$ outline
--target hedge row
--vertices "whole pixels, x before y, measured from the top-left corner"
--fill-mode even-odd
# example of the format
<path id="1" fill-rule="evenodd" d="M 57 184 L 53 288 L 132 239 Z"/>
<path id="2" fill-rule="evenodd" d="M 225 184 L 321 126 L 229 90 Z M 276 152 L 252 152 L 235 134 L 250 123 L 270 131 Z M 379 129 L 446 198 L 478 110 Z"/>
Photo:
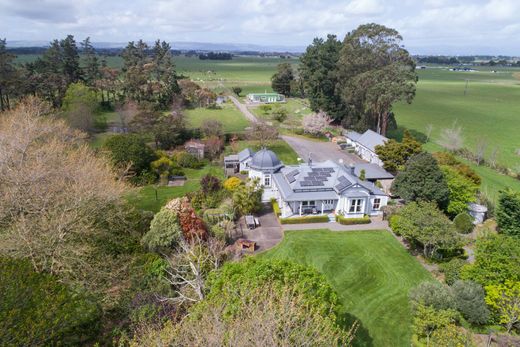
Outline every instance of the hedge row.
<path id="1" fill-rule="evenodd" d="M 274 199 L 272 199 L 271 202 L 273 210 L 276 216 L 279 217 L 281 215 L 281 211 L 279 206 L 276 200 Z"/>
<path id="2" fill-rule="evenodd" d="M 344 225 L 348 225 L 365 224 L 369 224 L 371 221 L 369 217 L 367 216 L 365 216 L 361 218 L 348 218 L 338 215 L 336 217 L 336 221 L 341 224 Z"/>
<path id="3" fill-rule="evenodd" d="M 316 223 L 320 223 L 329 222 L 329 219 L 327 215 L 320 215 L 316 216 L 295 217 L 287 218 L 280 218 L 280 223 L 283 224 L 295 224 Z"/>

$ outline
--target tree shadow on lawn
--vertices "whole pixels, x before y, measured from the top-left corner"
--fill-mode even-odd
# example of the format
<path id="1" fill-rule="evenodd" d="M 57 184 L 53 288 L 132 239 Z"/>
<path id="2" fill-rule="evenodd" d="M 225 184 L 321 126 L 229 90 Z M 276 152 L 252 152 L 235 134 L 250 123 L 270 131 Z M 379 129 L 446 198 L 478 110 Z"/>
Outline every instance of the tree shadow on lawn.
<path id="1" fill-rule="evenodd" d="M 345 308 L 342 308 L 338 316 L 339 318 L 339 325 L 343 327 L 346 330 L 350 329 L 355 322 L 357 324 L 357 328 L 354 335 L 353 346 L 356 347 L 373 347 L 373 339 L 370 334 L 368 330 L 362 323 L 360 319 L 350 313 L 345 311 Z"/>
<path id="2" fill-rule="evenodd" d="M 395 140 L 401 142 L 403 137 L 404 131 L 406 130 L 418 141 L 423 144 L 427 142 L 427 135 L 422 132 L 418 131 L 414 129 L 408 129 L 402 126 L 399 126 L 395 129 L 389 130 L 387 134 L 387 137 Z"/>

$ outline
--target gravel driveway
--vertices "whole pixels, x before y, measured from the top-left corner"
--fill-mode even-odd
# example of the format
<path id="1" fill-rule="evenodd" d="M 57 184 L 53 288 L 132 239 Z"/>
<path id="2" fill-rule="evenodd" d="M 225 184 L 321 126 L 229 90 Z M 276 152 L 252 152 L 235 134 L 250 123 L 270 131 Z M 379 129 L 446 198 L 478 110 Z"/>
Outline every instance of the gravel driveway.
<path id="1" fill-rule="evenodd" d="M 351 154 L 341 150 L 335 143 L 329 142 L 324 142 L 308 140 L 300 137 L 285 136 L 281 136 L 295 151 L 302 160 L 307 161 L 310 152 L 311 153 L 311 157 L 314 162 L 319 162 L 329 160 L 331 160 L 337 163 L 341 158 L 345 164 L 358 163 L 365 163 L 365 161 L 353 154 Z"/>

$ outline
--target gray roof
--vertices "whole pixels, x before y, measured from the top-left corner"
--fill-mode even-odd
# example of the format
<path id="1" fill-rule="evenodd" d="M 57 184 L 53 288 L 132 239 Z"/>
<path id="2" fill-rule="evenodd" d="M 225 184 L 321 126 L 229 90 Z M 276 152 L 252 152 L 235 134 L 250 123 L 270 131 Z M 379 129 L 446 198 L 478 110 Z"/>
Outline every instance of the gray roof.
<path id="1" fill-rule="evenodd" d="M 245 160 L 246 160 L 254 155 L 254 153 L 251 149 L 247 148 L 238 153 L 238 157 L 241 162 Z"/>
<path id="2" fill-rule="evenodd" d="M 378 145 L 383 145 L 389 139 L 369 129 L 358 138 L 357 141 L 360 144 L 372 151 L 375 152 L 375 147 Z"/>
<path id="3" fill-rule="evenodd" d="M 357 141 L 362 135 L 359 133 L 355 131 L 349 130 L 344 132 L 344 136 L 352 140 L 353 141 Z"/>
<path id="4" fill-rule="evenodd" d="M 355 196 L 356 191 L 369 191 L 370 194 L 377 195 L 387 195 L 370 182 L 360 180 L 349 172 L 344 166 L 335 163 L 329 160 L 324 162 L 314 163 L 310 166 L 307 164 L 302 164 L 298 166 L 291 166 L 285 167 L 272 176 L 284 200 L 289 201 L 309 200 L 338 199 L 339 195 L 350 189 Z"/>
<path id="5" fill-rule="evenodd" d="M 365 179 L 369 180 L 392 179 L 395 177 L 391 174 L 378 165 L 371 163 L 354 163 L 355 169 L 355 174 L 358 178 L 360 176 L 361 170 L 365 170 Z"/>
<path id="6" fill-rule="evenodd" d="M 253 155 L 250 167 L 257 170 L 264 171 L 270 171 L 274 172 L 278 170 L 283 167 L 283 165 L 274 152 L 270 150 L 264 148 L 259 151 Z"/>

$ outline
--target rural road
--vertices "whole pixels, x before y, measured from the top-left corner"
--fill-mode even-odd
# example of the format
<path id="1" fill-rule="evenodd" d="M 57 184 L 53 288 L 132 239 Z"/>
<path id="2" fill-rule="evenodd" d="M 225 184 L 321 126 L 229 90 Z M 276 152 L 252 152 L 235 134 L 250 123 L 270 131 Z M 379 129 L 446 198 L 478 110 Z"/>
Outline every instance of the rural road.
<path id="1" fill-rule="evenodd" d="M 331 142 L 324 142 L 308 140 L 303 138 L 284 135 L 282 137 L 294 150 L 302 160 L 307 161 L 310 152 L 313 161 L 318 162 L 329 160 L 337 162 L 341 159 L 343 160 L 344 164 L 359 163 L 364 163 L 365 161 L 353 154 L 340 150 L 336 144 Z"/>
<path id="2" fill-rule="evenodd" d="M 254 123 L 258 123 L 261 121 L 251 112 L 250 112 L 246 105 L 240 102 L 236 97 L 232 95 L 228 95 L 228 96 L 235 105 L 244 115 L 250 122 Z"/>

